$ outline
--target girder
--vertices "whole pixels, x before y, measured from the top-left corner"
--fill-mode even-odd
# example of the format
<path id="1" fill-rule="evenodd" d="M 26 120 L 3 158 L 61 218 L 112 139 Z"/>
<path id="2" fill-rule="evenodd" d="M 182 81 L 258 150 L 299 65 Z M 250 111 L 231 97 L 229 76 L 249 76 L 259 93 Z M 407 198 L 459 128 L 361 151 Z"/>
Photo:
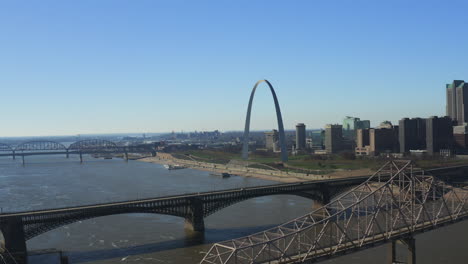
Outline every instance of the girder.
<path id="1" fill-rule="evenodd" d="M 45 151 L 52 150 L 50 151 L 57 150 L 67 150 L 67 148 L 62 144 L 57 142 L 51 141 L 29 141 L 20 144 L 16 146 L 14 150 L 17 151 Z"/>
<path id="2" fill-rule="evenodd" d="M 13 147 L 11 145 L 3 143 L 0 143 L 0 152 L 8 151 L 9 152 L 13 151 Z"/>
<path id="3" fill-rule="evenodd" d="M 97 139 L 91 139 L 89 140 L 84 140 L 76 142 L 70 145 L 68 149 L 71 150 L 87 150 L 85 151 L 94 150 L 114 150 L 118 148 L 118 146 L 113 142 L 107 140 Z"/>
<path id="4" fill-rule="evenodd" d="M 316 200 L 323 200 L 322 192 L 326 185 L 322 183 L 312 182 L 304 182 L 306 183 L 282 184 L 245 188 L 203 193 L 181 195 L 139 200 L 118 202 L 66 208 L 49 209 L 45 210 L 26 212 L 4 214 L 0 216 L 0 226 L 7 218 L 12 217 L 20 218 L 24 227 L 26 240 L 58 227 L 82 220 L 116 214 L 133 213 L 150 213 L 171 215 L 191 219 L 194 213 L 202 217 L 208 216 L 222 209 L 239 202 L 258 197 L 273 195 L 295 195 Z M 350 181 L 342 181 L 340 185 L 334 184 L 335 188 L 340 188 L 341 185 L 349 186 Z M 362 181 L 362 179 L 354 179 L 354 181 Z M 194 207 L 194 202 L 199 205 Z"/>
<path id="5" fill-rule="evenodd" d="M 421 172 L 415 174 L 410 161 L 390 161 L 366 181 L 352 189 L 340 195 L 324 206 L 315 210 L 308 214 L 271 229 L 248 236 L 214 244 L 200 263 L 301 263 L 315 260 L 325 257 L 329 258 L 350 250 L 357 250 L 372 246 L 381 242 L 389 241 L 437 227 L 447 223 L 462 220 L 468 217 L 468 189 L 455 188 Z M 389 178 L 381 178 L 381 174 L 390 174 Z"/>

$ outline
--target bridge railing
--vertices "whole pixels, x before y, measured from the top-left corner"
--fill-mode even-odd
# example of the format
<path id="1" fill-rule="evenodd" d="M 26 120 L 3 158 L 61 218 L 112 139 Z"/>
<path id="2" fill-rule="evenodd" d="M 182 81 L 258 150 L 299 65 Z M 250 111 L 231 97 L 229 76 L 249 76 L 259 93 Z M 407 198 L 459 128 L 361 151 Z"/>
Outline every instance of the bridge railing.
<path id="1" fill-rule="evenodd" d="M 358 249 L 380 241 L 386 241 L 410 233 L 415 233 L 428 228 L 436 227 L 449 221 L 456 221 L 468 216 L 468 190 L 449 186 L 428 175 L 420 174 L 415 176 L 410 162 L 390 161 L 364 183 L 339 196 L 323 207 L 303 216 L 272 229 L 245 237 L 214 244 L 200 263 L 286 263 L 299 262 L 325 256 L 329 257 L 348 249 Z M 379 177 L 383 173 L 392 175 L 385 179 Z"/>

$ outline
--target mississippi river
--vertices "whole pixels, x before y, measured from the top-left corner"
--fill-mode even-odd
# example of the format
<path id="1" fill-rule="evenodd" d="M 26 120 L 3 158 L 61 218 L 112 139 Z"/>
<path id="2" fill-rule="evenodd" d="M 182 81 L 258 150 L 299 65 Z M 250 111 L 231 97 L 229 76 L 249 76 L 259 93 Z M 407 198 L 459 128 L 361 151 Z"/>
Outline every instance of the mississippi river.
<path id="1" fill-rule="evenodd" d="M 312 207 L 312 201 L 296 196 L 280 195 L 252 199 L 233 205 L 215 213 L 205 219 L 205 236 L 195 235 L 184 230 L 184 219 L 171 216 L 152 214 L 128 214 L 102 217 L 78 222 L 52 230 L 28 241 L 27 245 L 29 250 L 34 250 L 54 248 L 61 250 L 69 257 L 70 263 L 181 263 L 198 263 L 212 243 L 246 235 L 266 229 L 307 213 Z M 3 212 L 31 210 L 154 197 L 271 184 L 275 182 L 258 179 L 235 176 L 226 179 L 210 175 L 209 172 L 187 169 L 167 171 L 162 165 L 135 161 L 124 162 L 120 159 L 105 160 L 86 157 L 84 163 L 80 164 L 78 157 L 72 156 L 68 159 L 58 156 L 38 156 L 26 157 L 26 166 L 22 166 L 21 159 L 0 158 L 0 207 Z M 418 263 L 468 263 L 468 221 L 467 221 L 416 236 L 416 246 Z M 375 248 L 330 260 L 322 263 L 352 264 L 365 263 L 385 263 L 387 251 L 385 245 Z M 31 264 L 49 263 L 37 257 L 31 260 Z M 404 253 L 403 246 L 398 246 L 399 255 Z"/>

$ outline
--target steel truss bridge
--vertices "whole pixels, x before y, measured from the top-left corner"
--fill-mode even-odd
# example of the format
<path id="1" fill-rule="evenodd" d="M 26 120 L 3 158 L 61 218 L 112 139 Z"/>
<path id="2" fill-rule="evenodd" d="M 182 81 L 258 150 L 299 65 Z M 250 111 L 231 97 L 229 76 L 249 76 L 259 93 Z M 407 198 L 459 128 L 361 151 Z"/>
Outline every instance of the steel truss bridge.
<path id="1" fill-rule="evenodd" d="M 285 184 L 281 184 L 198 193 L 118 202 L 72 207 L 23 212 L 0 213 L 0 229 L 5 239 L 5 247 L 15 258 L 15 262 L 24 263 L 26 248 L 26 241 L 53 229 L 79 221 L 99 217 L 118 214 L 135 213 L 147 213 L 171 215 L 185 218 L 185 228 L 200 232 L 204 231 L 204 218 L 228 206 L 253 198 L 272 195 L 296 195 L 314 200 L 318 203 L 326 203 L 334 196 L 348 189 L 365 181 L 369 177 L 357 177 L 351 178 L 308 182 Z"/>
<path id="2" fill-rule="evenodd" d="M 268 262 L 275 263 L 288 262 L 283 260 L 293 259 L 292 255 L 280 256 L 279 250 L 271 251 L 269 257 L 250 261 L 238 252 L 250 246 L 262 256 L 264 251 L 259 249 L 266 243 L 271 242 L 289 254 L 296 249 L 301 249 L 300 253 L 305 254 L 305 246 L 314 243 L 312 239 L 318 234 L 320 238 L 308 255 L 295 255 L 306 257 L 314 253 L 323 253 L 315 257 L 329 256 L 325 246 L 334 243 L 338 249 L 332 256 L 360 248 L 368 247 L 369 238 L 376 229 L 377 224 L 369 226 L 362 222 L 357 228 L 358 237 L 365 242 L 359 247 L 353 247 L 343 250 L 343 245 L 359 245 L 361 243 L 354 240 L 349 244 L 346 239 L 355 235 L 356 231 L 350 231 L 341 240 L 339 230 L 350 227 L 349 219 L 372 222 L 375 214 L 375 220 L 382 219 L 383 208 L 395 207 L 393 213 L 398 213 L 396 206 L 406 201 L 399 196 L 416 193 L 426 201 L 433 198 L 436 203 L 432 206 L 438 206 L 442 202 L 454 202 L 453 195 L 464 195 L 463 189 L 452 188 L 430 176 L 423 176 L 425 189 L 408 179 L 399 180 L 400 185 L 390 186 L 387 182 L 398 183 L 396 177 L 407 171 L 408 167 L 399 172 L 395 168 L 388 170 L 382 169 L 371 177 L 359 177 L 253 187 L 134 200 L 23 212 L 0 213 L 0 228 L 5 240 L 6 254 L 0 254 L 8 263 L 25 263 L 26 253 L 26 241 L 53 229 L 79 221 L 103 216 L 132 213 L 146 213 L 171 215 L 185 218 L 185 227 L 198 232 L 204 232 L 204 218 L 228 206 L 253 198 L 272 195 L 296 195 L 314 200 L 319 209 L 306 216 L 272 230 L 266 231 L 264 235 L 254 235 L 248 238 L 215 244 L 202 263 L 235 263 L 234 257 L 239 255 L 238 263 L 257 263 Z M 466 165 L 429 170 L 444 177 L 451 177 L 466 171 Z M 315 233 L 311 235 L 310 230 L 301 235 L 300 243 L 293 242 L 287 249 L 282 247 L 288 241 L 293 241 L 292 230 L 300 231 L 315 223 L 312 229 Z M 438 216 L 440 219 L 434 222 L 436 226 L 446 223 L 447 210 L 441 210 Z M 402 223 L 397 221 L 391 239 L 397 239 L 398 234 L 394 232 L 400 230 Z M 352 202 L 357 198 L 361 199 L 361 205 L 357 206 Z M 390 190 L 397 196 L 395 201 L 391 200 Z M 260 243 L 260 247 L 248 244 L 247 241 Z M 279 242 L 267 241 L 266 238 L 277 238 Z M 348 206 L 347 212 L 340 211 L 341 206 Z M 429 190 L 435 191 L 433 196 L 425 195 Z M 464 215 L 460 214 L 453 221 L 461 220 Z M 408 216 L 407 206 L 401 209 Z M 413 208 L 422 205 L 419 201 Z M 340 238 L 342 244 L 335 243 Z M 404 228 L 401 234 L 407 235 Z M 380 201 L 372 206 L 371 202 Z M 385 200 L 389 203 L 382 207 Z M 377 240 L 373 243 L 389 240 Z M 324 226 L 322 231 L 317 229 Z M 262 236 L 264 240 L 257 240 Z M 420 229 L 414 229 L 414 233 Z M 383 195 L 385 199 L 379 197 Z"/>
<path id="3" fill-rule="evenodd" d="M 15 146 L 3 143 L 0 143 L 0 156 L 12 156 L 15 160 L 16 156 L 21 156 L 24 163 L 24 156 L 41 155 L 47 155 L 64 154 L 68 158 L 70 154 L 75 154 L 80 155 L 80 160 L 83 161 L 82 156 L 84 154 L 109 154 L 122 153 L 128 161 L 128 153 L 150 153 L 154 156 L 157 154 L 153 146 L 145 145 L 120 146 L 113 142 L 107 140 L 97 139 L 90 139 L 76 142 L 67 147 L 59 142 L 49 141 L 28 141 Z"/>
<path id="4" fill-rule="evenodd" d="M 467 219 L 468 215 L 468 189 L 461 187 L 453 187 L 422 171 L 415 171 L 410 161 L 389 161 L 385 166 L 361 184 L 339 195 L 328 203 L 308 214 L 271 229 L 244 237 L 214 244 L 203 259 L 201 264 L 254 263 L 310 263 L 387 243 L 390 248 L 388 263 L 398 263 L 395 257 L 395 242 L 399 240 L 408 246 L 409 251 L 407 263 L 416 263 L 414 235 L 426 231 Z M 390 175 L 390 177 L 380 177 L 383 175 Z"/>

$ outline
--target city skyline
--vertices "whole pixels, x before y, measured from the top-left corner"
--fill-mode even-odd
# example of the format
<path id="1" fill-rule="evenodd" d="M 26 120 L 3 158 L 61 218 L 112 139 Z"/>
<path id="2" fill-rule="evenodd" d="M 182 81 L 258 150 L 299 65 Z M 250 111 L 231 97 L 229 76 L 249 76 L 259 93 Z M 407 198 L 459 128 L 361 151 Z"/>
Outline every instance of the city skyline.
<path id="1" fill-rule="evenodd" d="M 455 80 L 468 79 L 464 43 L 468 40 L 463 23 L 447 20 L 454 10 L 465 10 L 468 4 L 462 2 L 440 3 L 395 1 L 391 3 L 298 2 L 291 4 L 261 1 L 253 3 L 246 1 L 219 4 L 215 2 L 189 3 L 178 1 L 167 3 L 86 2 L 72 3 L 50 1 L 37 3 L 3 3 L 0 10 L 1 48 L 0 75 L 2 124 L 1 137 L 123 133 L 149 133 L 204 130 L 242 131 L 251 87 L 260 79 L 268 79 L 275 88 L 282 111 L 285 128 L 291 131 L 299 122 L 311 129 L 322 129 L 326 124 L 341 123 L 344 116 L 354 116 L 371 121 L 372 127 L 387 119 L 395 124 L 403 117 L 445 116 L 445 85 Z M 252 115 L 252 130 L 270 130 L 277 127 L 273 104 L 267 87 L 259 87 Z M 447 41 L 457 35 L 457 41 Z"/>

